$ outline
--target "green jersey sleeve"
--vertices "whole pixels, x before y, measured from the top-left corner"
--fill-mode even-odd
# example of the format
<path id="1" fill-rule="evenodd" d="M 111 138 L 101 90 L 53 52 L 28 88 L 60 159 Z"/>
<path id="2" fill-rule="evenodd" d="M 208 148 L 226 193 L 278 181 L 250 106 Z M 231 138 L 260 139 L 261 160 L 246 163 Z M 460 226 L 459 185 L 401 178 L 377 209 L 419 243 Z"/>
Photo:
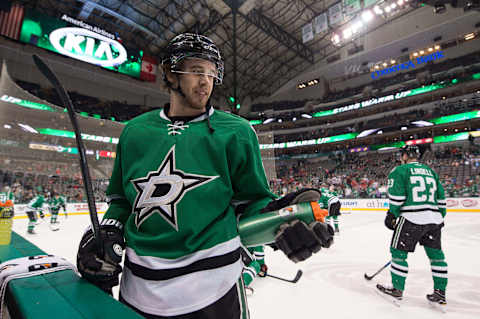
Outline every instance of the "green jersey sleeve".
<path id="1" fill-rule="evenodd" d="M 390 203 L 389 210 L 394 216 L 399 217 L 400 215 L 400 208 L 404 203 L 406 199 L 407 194 L 406 193 L 406 186 L 405 188 L 406 183 L 404 174 L 402 174 L 403 171 L 397 167 L 392 170 L 388 176 L 388 191 L 389 205 Z"/>
<path id="2" fill-rule="evenodd" d="M 435 172 L 435 176 L 437 184 L 437 192 L 436 197 L 437 195 L 437 201 L 438 207 L 443 218 L 446 214 L 446 204 L 445 191 L 443 186 L 438 175 Z"/>
<path id="3" fill-rule="evenodd" d="M 257 212 L 268 204 L 272 200 L 277 197 L 270 191 L 269 187 L 260 155 L 259 143 L 255 131 L 250 127 L 241 130 L 243 136 L 239 136 L 239 143 L 232 143 L 227 151 L 233 155 L 228 157 L 236 160 L 232 164 L 232 178 L 234 195 L 232 199 L 235 202 L 240 202 L 249 201 L 245 213 L 249 215 Z"/>

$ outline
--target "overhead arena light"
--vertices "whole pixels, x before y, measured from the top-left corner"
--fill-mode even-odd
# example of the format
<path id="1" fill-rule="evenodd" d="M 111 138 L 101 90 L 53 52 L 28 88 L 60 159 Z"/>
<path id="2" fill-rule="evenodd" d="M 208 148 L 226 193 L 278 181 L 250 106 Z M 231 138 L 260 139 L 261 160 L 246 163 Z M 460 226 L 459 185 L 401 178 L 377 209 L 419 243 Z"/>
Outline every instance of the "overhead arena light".
<path id="1" fill-rule="evenodd" d="M 263 123 L 263 124 L 267 124 L 272 122 L 276 119 L 274 118 L 270 118 L 266 119 Z"/>
<path id="2" fill-rule="evenodd" d="M 332 38 L 331 39 L 331 40 L 335 45 L 340 43 L 340 38 L 338 34 L 333 34 Z"/>
<path id="3" fill-rule="evenodd" d="M 308 114 L 305 114 L 305 113 L 301 115 L 303 118 L 307 118 L 308 119 L 312 118 L 312 116 Z"/>
<path id="4" fill-rule="evenodd" d="M 345 28 L 347 29 L 343 30 L 343 35 L 344 39 L 349 39 L 352 35 L 352 29 L 350 28 Z"/>
<path id="5" fill-rule="evenodd" d="M 467 41 L 472 39 L 475 38 L 475 33 L 468 33 L 470 34 L 466 34 L 464 37 L 465 40 Z"/>
<path id="6" fill-rule="evenodd" d="M 374 16 L 372 12 L 369 10 L 367 10 L 362 13 L 362 17 L 363 21 L 368 22 L 372 20 Z"/>
<path id="7" fill-rule="evenodd" d="M 411 122 L 412 124 L 417 126 L 419 127 L 430 126 L 434 125 L 433 123 L 426 121 L 420 120 L 422 121 L 417 121 Z"/>
<path id="8" fill-rule="evenodd" d="M 473 9 L 480 10 L 480 1 L 478 0 L 468 0 L 465 5 L 464 8 L 464 12 L 469 11 Z"/>
<path id="9" fill-rule="evenodd" d="M 354 23 L 351 28 L 352 32 L 353 33 L 359 32 L 358 31 L 361 27 L 362 29 L 363 23 L 361 21 L 358 21 Z"/>
<path id="10" fill-rule="evenodd" d="M 440 2 L 436 2 L 434 5 L 433 13 L 434 12 L 436 14 L 441 14 L 446 12 L 446 8 L 445 4 Z"/>
<path id="11" fill-rule="evenodd" d="M 375 14 L 380 15 L 384 12 L 383 11 L 378 5 L 376 5 L 373 10 L 374 10 Z"/>
<path id="12" fill-rule="evenodd" d="M 379 129 L 380 128 L 376 128 L 374 129 L 368 129 L 363 131 L 359 134 L 358 134 L 356 138 L 359 138 L 367 136 L 378 131 Z"/>
<path id="13" fill-rule="evenodd" d="M 17 123 L 21 128 L 23 130 L 27 132 L 33 133 L 36 134 L 39 132 L 30 126 L 26 124 L 18 123 Z"/>

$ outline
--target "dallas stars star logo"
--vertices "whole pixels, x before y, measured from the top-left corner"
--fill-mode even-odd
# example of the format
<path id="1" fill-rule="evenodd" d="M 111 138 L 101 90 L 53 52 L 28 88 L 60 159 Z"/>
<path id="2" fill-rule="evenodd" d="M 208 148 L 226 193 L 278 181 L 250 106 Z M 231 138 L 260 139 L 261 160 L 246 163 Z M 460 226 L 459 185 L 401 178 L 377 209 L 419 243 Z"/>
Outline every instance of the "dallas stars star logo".
<path id="1" fill-rule="evenodd" d="M 175 145 L 173 145 L 163 161 L 157 171 L 149 172 L 147 177 L 132 180 L 133 185 L 137 191 L 137 195 L 133 207 L 133 209 L 136 214 L 135 222 L 138 229 L 143 222 L 154 213 L 158 213 L 162 217 L 174 228 L 178 231 L 177 216 L 177 205 L 186 193 L 217 178 L 219 176 L 208 176 L 193 174 L 188 174 L 176 168 L 175 159 Z"/>

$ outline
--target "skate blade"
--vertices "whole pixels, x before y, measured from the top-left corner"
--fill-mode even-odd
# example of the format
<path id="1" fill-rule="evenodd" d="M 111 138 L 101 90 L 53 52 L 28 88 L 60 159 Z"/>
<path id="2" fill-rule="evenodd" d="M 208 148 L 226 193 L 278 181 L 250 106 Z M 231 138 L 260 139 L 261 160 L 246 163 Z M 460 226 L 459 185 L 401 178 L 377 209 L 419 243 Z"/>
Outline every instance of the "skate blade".
<path id="1" fill-rule="evenodd" d="M 377 288 L 375 286 L 375 289 L 376 293 L 382 297 L 384 299 L 388 301 L 398 307 L 401 307 L 402 301 L 397 299 L 396 298 L 382 292 Z"/>
<path id="2" fill-rule="evenodd" d="M 428 301 L 431 307 L 443 313 L 446 313 L 447 311 L 447 305 L 445 304 L 439 304 L 435 302 Z"/>

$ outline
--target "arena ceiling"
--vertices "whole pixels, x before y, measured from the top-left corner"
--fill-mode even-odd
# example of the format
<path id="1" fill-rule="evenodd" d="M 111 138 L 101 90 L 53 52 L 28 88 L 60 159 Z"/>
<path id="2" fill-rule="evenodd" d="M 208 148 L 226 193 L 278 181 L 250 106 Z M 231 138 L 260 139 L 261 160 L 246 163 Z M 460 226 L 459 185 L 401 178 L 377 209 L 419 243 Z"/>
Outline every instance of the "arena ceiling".
<path id="1" fill-rule="evenodd" d="M 331 39 L 333 32 L 338 31 L 342 25 L 321 34 L 316 35 L 314 39 L 304 44 L 302 40 L 302 27 L 323 12 L 337 0 L 209 0 L 90 0 L 21 0 L 25 7 L 40 10 L 51 16 L 59 16 L 66 14 L 109 31 L 115 30 L 122 39 L 124 44 L 141 49 L 159 59 L 167 42 L 177 34 L 188 31 L 204 34 L 211 37 L 221 49 L 226 62 L 224 85 L 216 89 L 217 99 L 236 96 L 238 101 L 242 102 L 248 97 L 252 100 L 262 96 L 269 96 L 287 82 L 313 67 L 317 63 L 339 50 L 338 46 L 333 45 Z M 405 8 L 406 13 L 416 9 L 413 5 Z"/>

